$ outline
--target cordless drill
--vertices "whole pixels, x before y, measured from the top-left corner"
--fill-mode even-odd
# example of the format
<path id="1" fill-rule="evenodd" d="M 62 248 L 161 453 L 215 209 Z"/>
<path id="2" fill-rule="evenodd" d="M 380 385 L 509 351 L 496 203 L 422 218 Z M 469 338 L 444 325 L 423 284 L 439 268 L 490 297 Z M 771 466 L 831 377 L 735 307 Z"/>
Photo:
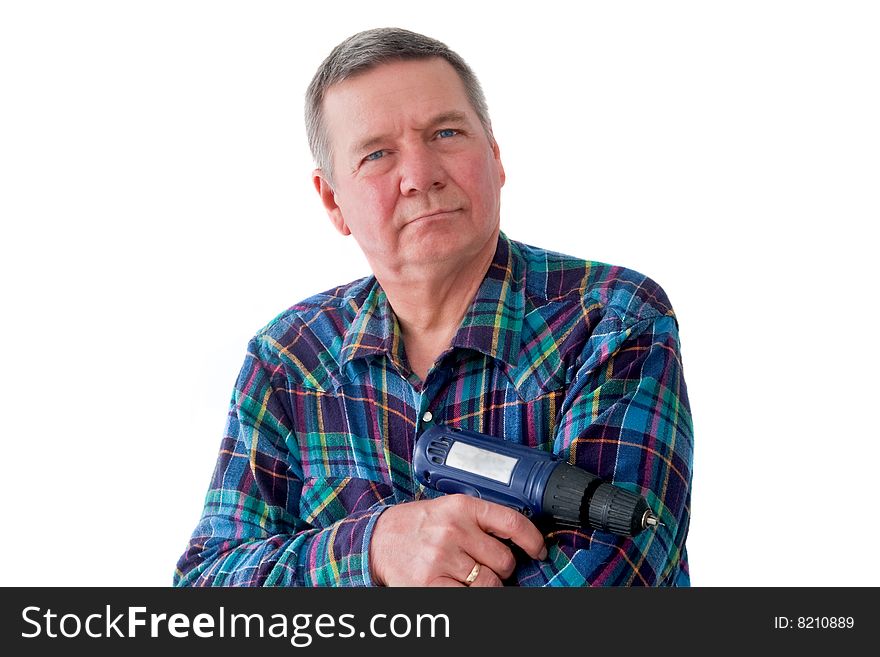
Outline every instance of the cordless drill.
<path id="1" fill-rule="evenodd" d="M 557 455 L 468 430 L 437 424 L 424 432 L 417 440 L 414 451 L 413 467 L 417 478 L 423 485 L 444 493 L 463 493 L 510 507 L 537 521 L 552 519 L 557 526 L 593 529 L 625 536 L 636 536 L 644 529 L 662 524 L 642 497 L 605 481 L 589 472 L 568 463 Z"/>

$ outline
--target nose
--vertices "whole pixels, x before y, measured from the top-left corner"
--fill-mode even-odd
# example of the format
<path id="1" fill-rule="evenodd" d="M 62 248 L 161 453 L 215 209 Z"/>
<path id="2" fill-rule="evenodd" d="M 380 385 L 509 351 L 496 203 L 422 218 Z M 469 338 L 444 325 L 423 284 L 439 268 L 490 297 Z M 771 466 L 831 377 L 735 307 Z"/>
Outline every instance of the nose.
<path id="1" fill-rule="evenodd" d="M 446 185 L 447 174 L 439 155 L 426 144 L 412 145 L 400 154 L 400 193 L 405 196 L 440 189 Z"/>

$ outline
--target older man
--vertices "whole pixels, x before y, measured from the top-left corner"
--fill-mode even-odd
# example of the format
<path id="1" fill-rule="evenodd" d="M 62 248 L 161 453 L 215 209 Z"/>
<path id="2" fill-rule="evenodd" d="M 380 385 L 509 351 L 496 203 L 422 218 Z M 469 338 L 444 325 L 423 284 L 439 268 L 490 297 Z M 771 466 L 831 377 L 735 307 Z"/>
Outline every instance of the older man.
<path id="1" fill-rule="evenodd" d="M 481 89 L 469 66 L 442 43 L 405 30 L 381 29 L 358 33 L 335 48 L 318 71 L 307 93 L 306 121 L 315 160 L 314 184 L 331 221 L 341 234 L 355 237 L 374 275 L 302 301 L 277 317 L 253 338 L 233 396 L 228 424 L 202 518 L 175 572 L 175 583 L 197 585 L 688 585 L 685 543 L 689 522 L 692 429 L 680 358 L 676 318 L 664 293 L 652 280 L 628 270 L 548 252 L 510 240 L 500 230 L 500 191 L 506 179 Z M 461 495 L 439 496 L 416 483 L 411 466 L 414 440 L 438 420 L 561 454 L 574 464 L 645 496 L 665 526 L 632 538 L 568 529 L 543 535 L 527 518 L 505 507 Z"/>

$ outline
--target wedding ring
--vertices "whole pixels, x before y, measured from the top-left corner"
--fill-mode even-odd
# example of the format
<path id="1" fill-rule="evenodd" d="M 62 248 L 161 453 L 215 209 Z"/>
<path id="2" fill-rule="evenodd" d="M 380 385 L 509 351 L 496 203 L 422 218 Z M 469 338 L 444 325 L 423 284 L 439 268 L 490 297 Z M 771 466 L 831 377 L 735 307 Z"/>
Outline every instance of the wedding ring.
<path id="1" fill-rule="evenodd" d="M 481 564 L 477 561 L 469 574 L 464 581 L 465 586 L 471 586 L 478 576 L 481 568 Z"/>

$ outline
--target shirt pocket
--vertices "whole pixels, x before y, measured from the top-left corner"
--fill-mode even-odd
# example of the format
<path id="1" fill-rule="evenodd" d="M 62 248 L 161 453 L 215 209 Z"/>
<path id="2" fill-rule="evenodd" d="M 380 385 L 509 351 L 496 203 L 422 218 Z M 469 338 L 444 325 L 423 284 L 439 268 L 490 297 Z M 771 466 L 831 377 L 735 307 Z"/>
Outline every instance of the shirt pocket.
<path id="1" fill-rule="evenodd" d="M 308 477 L 304 479 L 300 499 L 300 519 L 316 528 L 324 528 L 354 513 L 366 511 L 381 504 L 394 502 L 393 490 L 387 483 L 349 476 L 343 477 Z"/>

